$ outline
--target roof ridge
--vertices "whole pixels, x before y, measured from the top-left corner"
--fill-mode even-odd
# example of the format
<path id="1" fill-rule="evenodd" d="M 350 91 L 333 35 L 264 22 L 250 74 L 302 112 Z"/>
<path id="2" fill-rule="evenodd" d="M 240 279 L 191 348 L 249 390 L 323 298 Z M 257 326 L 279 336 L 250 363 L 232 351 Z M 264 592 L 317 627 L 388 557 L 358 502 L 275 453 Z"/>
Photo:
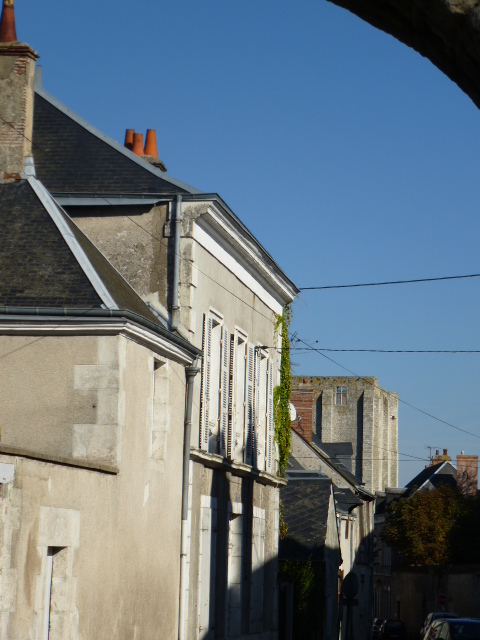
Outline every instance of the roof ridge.
<path id="1" fill-rule="evenodd" d="M 140 157 L 136 155 L 112 138 L 103 133 L 80 116 L 42 88 L 37 85 L 34 92 L 37 94 L 90 133 L 138 165 L 145 170 L 151 173 L 156 177 L 192 194 L 202 194 L 203 192 L 172 177 L 165 173 L 159 174 L 158 170 Z"/>

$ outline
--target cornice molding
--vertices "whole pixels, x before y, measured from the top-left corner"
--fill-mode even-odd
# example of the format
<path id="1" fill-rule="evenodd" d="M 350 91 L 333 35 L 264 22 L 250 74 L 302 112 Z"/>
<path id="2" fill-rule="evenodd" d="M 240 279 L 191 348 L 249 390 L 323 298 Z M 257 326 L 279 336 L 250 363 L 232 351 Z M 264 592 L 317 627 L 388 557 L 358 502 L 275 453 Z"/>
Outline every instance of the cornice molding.
<path id="1" fill-rule="evenodd" d="M 249 477 L 255 480 L 261 484 L 277 487 L 286 486 L 288 482 L 283 478 L 267 473 L 267 472 L 255 469 L 248 465 L 223 458 L 221 455 L 210 453 L 196 449 L 190 449 L 190 459 L 195 462 L 199 463 L 208 468 L 215 469 L 220 469 L 226 472 L 231 472 L 234 476 Z"/>
<path id="2" fill-rule="evenodd" d="M 293 301 L 298 292 L 295 286 L 286 278 L 281 270 L 258 242 L 246 234 L 239 225 L 234 224 L 232 217 L 216 202 L 210 202 L 206 213 L 201 217 L 207 227 L 211 227 L 233 247 L 239 255 L 260 277 L 259 283 L 263 281 L 268 284 L 268 289 L 273 290 L 279 298 L 279 302 L 282 306 Z"/>
<path id="3" fill-rule="evenodd" d="M 160 336 L 151 332 L 147 329 L 126 320 L 112 320 L 99 322 L 94 320 L 80 322 L 69 317 L 66 322 L 59 319 L 51 319 L 39 321 L 29 321 L 24 318 L 15 322 L 10 318 L 6 319 L 0 318 L 0 335 L 73 336 L 92 335 L 121 335 L 147 348 L 155 353 L 185 366 L 191 365 L 194 359 L 188 351 Z"/>

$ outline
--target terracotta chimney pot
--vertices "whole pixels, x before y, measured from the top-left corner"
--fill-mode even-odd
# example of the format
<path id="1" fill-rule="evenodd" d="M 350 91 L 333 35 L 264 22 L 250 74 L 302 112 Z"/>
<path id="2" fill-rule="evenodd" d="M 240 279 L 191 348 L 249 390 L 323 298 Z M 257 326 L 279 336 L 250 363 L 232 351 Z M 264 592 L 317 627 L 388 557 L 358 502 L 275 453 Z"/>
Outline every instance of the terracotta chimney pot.
<path id="1" fill-rule="evenodd" d="M 127 149 L 131 150 L 133 149 L 133 145 L 135 130 L 133 129 L 127 129 L 126 132 L 124 145 Z"/>
<path id="2" fill-rule="evenodd" d="M 152 129 L 148 129 L 146 135 L 146 139 L 144 151 L 144 155 L 148 156 L 159 159 L 156 135 L 156 131 Z"/>
<path id="3" fill-rule="evenodd" d="M 143 134 L 139 133 L 134 133 L 133 140 L 133 146 L 132 150 L 135 155 L 142 156 L 144 153 Z"/>
<path id="4" fill-rule="evenodd" d="M 15 21 L 14 0 L 3 0 L 2 16 L 0 22 L 0 43 L 4 43 L 17 42 L 17 40 Z"/>

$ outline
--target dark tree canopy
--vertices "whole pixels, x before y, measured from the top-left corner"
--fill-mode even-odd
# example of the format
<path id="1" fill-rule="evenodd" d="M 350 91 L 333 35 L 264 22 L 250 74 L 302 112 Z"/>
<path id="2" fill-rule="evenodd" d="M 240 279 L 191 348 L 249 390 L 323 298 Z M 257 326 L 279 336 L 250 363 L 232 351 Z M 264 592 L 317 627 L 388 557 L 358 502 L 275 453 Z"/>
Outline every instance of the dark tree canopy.
<path id="1" fill-rule="evenodd" d="M 390 504 L 386 513 L 386 522 L 383 535 L 384 540 L 391 546 L 396 548 L 407 564 L 415 565 L 436 566 L 451 563 L 474 563 L 480 561 L 480 552 L 477 541 L 480 530 L 480 499 L 476 497 L 466 497 L 456 488 L 445 486 L 429 491 L 417 491 L 408 498 L 400 499 Z"/>
<path id="2" fill-rule="evenodd" d="M 350 11 L 375 27 L 388 33 L 426 57 L 462 89 L 480 109 L 480 3 L 476 0 L 328 0 L 331 2 Z"/>

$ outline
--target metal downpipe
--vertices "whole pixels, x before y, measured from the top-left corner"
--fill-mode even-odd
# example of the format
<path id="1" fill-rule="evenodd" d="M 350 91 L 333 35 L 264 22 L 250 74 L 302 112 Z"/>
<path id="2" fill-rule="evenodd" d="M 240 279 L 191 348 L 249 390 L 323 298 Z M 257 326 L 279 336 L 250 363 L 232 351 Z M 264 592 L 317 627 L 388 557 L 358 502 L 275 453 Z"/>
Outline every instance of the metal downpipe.
<path id="1" fill-rule="evenodd" d="M 172 309 L 172 329 L 175 330 L 178 328 L 179 320 L 179 291 L 180 269 L 180 243 L 181 235 L 182 213 L 182 196 L 177 194 L 176 201 L 175 226 L 174 263 L 173 294 Z"/>
<path id="2" fill-rule="evenodd" d="M 187 560 L 187 543 L 188 531 L 187 527 L 188 513 L 189 471 L 192 416 L 193 392 L 194 380 L 200 369 L 196 366 L 192 366 L 185 369 L 186 375 L 186 407 L 184 429 L 183 475 L 182 498 L 181 542 L 180 571 L 180 596 L 178 636 L 179 640 L 185 640 L 185 611 L 187 605 L 185 587 Z"/>

